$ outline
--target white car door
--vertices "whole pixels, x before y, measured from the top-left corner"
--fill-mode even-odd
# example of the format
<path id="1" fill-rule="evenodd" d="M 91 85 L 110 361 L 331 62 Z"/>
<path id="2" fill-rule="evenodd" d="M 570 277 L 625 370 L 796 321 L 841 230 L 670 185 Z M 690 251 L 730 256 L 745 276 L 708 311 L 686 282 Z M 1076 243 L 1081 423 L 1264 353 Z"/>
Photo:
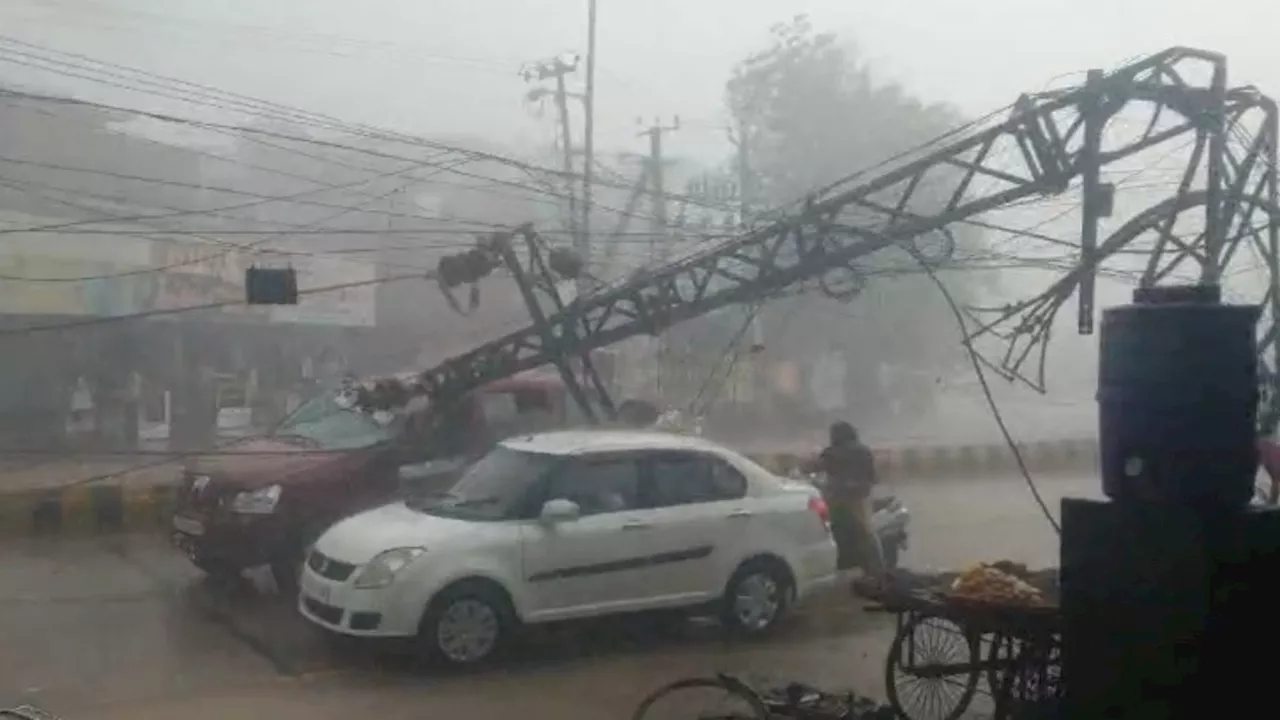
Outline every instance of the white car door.
<path id="1" fill-rule="evenodd" d="M 662 594 L 653 600 L 671 604 L 720 596 L 756 519 L 746 496 L 747 482 L 742 474 L 723 460 L 711 454 L 681 451 L 651 455 L 646 467 L 645 488 L 648 504 L 652 506 L 657 545 L 654 562 L 649 567 L 647 582 Z"/>
<path id="2" fill-rule="evenodd" d="M 570 461 L 546 478 L 541 500 L 566 499 L 577 503 L 582 514 L 578 519 L 547 525 L 535 519 L 527 523 L 521 535 L 524 548 L 524 572 L 535 619 L 549 620 L 559 617 L 575 617 L 626 609 L 647 594 L 640 577 L 655 533 L 639 507 L 639 466 L 633 456 L 591 456 Z"/>

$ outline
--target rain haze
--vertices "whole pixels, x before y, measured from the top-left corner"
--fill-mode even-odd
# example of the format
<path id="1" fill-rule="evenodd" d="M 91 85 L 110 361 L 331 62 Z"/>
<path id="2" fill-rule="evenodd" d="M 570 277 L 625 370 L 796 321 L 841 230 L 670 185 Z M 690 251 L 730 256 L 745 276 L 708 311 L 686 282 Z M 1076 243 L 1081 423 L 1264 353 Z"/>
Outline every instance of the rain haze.
<path id="1" fill-rule="evenodd" d="M 1 707 L 27 701 L 71 717 L 334 717 L 509 716 L 511 709 L 562 720 L 625 716 L 653 687 L 690 674 L 794 672 L 801 679 L 899 705 L 883 662 L 894 623 L 850 604 L 843 583 L 852 563 L 819 455 L 838 420 L 852 423 L 865 482 L 849 520 L 886 568 L 926 571 L 1001 558 L 1035 568 L 1058 563 L 1058 499 L 1098 495 L 1098 330 L 1105 308 L 1128 303 L 1139 284 L 1220 284 L 1226 301 L 1257 305 L 1264 406 L 1275 406 L 1280 229 L 1274 104 L 1280 73 L 1268 28 L 1280 25 L 1280 6 L 1259 1 L 858 0 L 6 0 L 0 4 L 0 545 Z M 815 531 L 812 547 L 753 549 L 776 514 Z M 761 529 L 725 540 L 688 517 L 704 506 Z M 511 644 L 509 672 L 447 677 L 418 661 L 486 665 Z M 583 464 L 584 489 L 549 456 L 589 454 L 596 445 L 609 460 Z M 805 595 L 774 641 L 744 645 L 720 631 L 769 631 Z M 1225 89 L 1215 86 L 1216 57 L 1167 50 L 1186 47 L 1226 56 Z M 641 513 L 686 509 L 669 533 Z M 778 559 L 805 556 L 813 583 Z"/>
<path id="2" fill-rule="evenodd" d="M 733 150 L 725 138 L 725 82 L 734 64 L 765 45 L 769 26 L 806 13 L 817 31 L 834 33 L 869 66 L 877 83 L 899 83 L 926 103 L 944 103 L 972 118 L 1005 106 L 1023 92 L 1078 83 L 1087 67 L 1107 68 L 1168 46 L 1183 45 L 1229 52 L 1233 84 L 1280 84 L 1266 40 L 1240 35 L 1240 20 L 1262 25 L 1279 10 L 1258 2 L 1229 2 L 1213 8 L 1135 0 L 1120 7 L 1103 2 L 990 2 L 977 5 L 929 0 L 907 12 L 892 3 L 805 0 L 683 3 L 657 0 L 645 3 L 608 3 L 599 8 L 594 132 L 597 154 L 604 159 L 647 149 L 638 133 L 657 119 L 682 118 L 681 129 L 666 137 L 666 152 L 689 167 L 721 165 Z M 326 1 L 257 3 L 235 0 L 219 4 L 133 0 L 17 0 L 0 10 L 9 37 L 360 123 L 427 137 L 481 139 L 516 153 L 544 152 L 558 141 L 552 108 L 533 109 L 523 99 L 530 86 L 517 72 L 528 62 L 566 52 L 585 53 L 586 13 L 580 2 L 409 3 L 380 0 L 360 6 Z M 1022 432 L 1036 436 L 1069 428 L 1078 437 L 1094 433 L 1092 381 L 1087 372 L 1053 376 L 1046 400 L 1020 393 L 1001 393 Z M 937 418 L 905 427 L 868 428 L 885 440 L 969 441 L 997 438 L 979 397 L 939 402 Z M 6 75 L 85 98 L 208 117 L 218 111 L 34 68 L 29 58 L 13 57 Z M 1042 281 L 1008 273 L 1001 289 L 1009 298 L 1035 291 Z M 958 376 L 934 381 L 956 397 L 972 379 Z M 1088 353 L 1094 340 L 1076 341 L 1060 331 L 1054 341 Z M 1052 226 L 1070 236 L 1076 221 L 1067 217 Z M 567 79 L 580 93 L 584 74 L 580 70 Z M 1091 362 L 1071 362 L 1070 368 L 1086 371 Z"/>

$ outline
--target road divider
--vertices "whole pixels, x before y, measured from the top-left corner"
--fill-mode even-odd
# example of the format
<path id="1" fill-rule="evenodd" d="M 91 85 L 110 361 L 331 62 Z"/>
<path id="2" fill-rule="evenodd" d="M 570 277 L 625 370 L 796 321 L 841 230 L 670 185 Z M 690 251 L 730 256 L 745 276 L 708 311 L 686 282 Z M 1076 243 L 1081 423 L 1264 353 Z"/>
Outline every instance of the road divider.
<path id="1" fill-rule="evenodd" d="M 176 484 L 156 484 L 135 487 L 120 482 L 43 489 L 0 490 L 0 537 L 59 536 L 79 536 L 153 532 L 167 529 L 176 491 Z"/>
<path id="2" fill-rule="evenodd" d="M 1008 445 L 983 444 L 979 445 L 957 445 L 915 446 L 873 449 L 878 473 L 883 480 L 923 479 L 959 479 L 976 476 L 1016 472 L 1018 468 L 1013 452 Z M 1036 472 L 1081 472 L 1095 469 L 1098 462 L 1098 447 L 1096 439 L 1068 439 L 1064 440 L 1038 441 L 1018 444 L 1019 454 L 1029 470 Z M 808 458 L 794 453 L 752 453 L 751 458 L 780 474 L 787 474 L 801 466 Z"/>

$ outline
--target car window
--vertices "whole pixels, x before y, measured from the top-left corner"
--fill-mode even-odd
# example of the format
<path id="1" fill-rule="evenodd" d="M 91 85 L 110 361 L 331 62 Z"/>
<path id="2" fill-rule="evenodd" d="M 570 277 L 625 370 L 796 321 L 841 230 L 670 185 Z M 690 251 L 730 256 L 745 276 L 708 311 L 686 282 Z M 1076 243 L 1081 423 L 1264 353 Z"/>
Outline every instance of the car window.
<path id="1" fill-rule="evenodd" d="M 582 515 L 587 515 L 630 510 L 638 507 L 639 484 L 639 466 L 632 458 L 611 458 L 598 460 L 582 460 L 569 463 L 551 476 L 548 485 L 546 499 L 566 499 L 578 504 Z"/>
<path id="2" fill-rule="evenodd" d="M 552 411 L 550 400 L 546 391 L 539 388 L 517 390 L 512 394 L 516 413 L 521 414 L 535 411 L 548 413 Z"/>
<path id="3" fill-rule="evenodd" d="M 402 420 L 396 419 L 386 424 L 377 422 L 371 414 L 338 404 L 336 392 L 326 391 L 317 395 L 302 405 L 282 421 L 270 434 L 274 437 L 286 438 L 291 437 L 301 438 L 323 450 L 346 450 L 368 447 L 391 439 L 399 433 Z"/>
<path id="4" fill-rule="evenodd" d="M 521 512 L 531 489 L 559 461 L 556 456 L 515 450 L 499 445 L 470 467 L 447 492 L 431 494 L 414 500 L 413 507 L 427 513 L 476 520 L 502 520 L 511 518 Z"/>
<path id="5" fill-rule="evenodd" d="M 669 506 L 734 499 L 742 497 L 746 489 L 746 480 L 738 470 L 722 460 L 707 455 L 689 454 L 663 454 L 652 459 L 652 492 L 651 503 L 655 506 Z"/>

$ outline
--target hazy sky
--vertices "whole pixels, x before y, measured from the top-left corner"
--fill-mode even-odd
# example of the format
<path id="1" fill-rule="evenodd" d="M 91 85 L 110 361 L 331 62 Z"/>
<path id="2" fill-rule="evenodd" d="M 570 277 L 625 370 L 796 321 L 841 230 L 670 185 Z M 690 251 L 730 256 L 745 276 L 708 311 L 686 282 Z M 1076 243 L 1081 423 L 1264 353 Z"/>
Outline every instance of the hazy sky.
<path id="1" fill-rule="evenodd" d="M 1069 73 L 1093 66 L 1111 67 L 1127 59 L 1180 43 L 1228 52 L 1236 85 L 1251 82 L 1280 93 L 1280 70 L 1270 33 L 1250 30 L 1280 25 L 1280 5 L 1260 0 L 1219 0 L 1211 4 L 1149 0 L 912 0 L 599 0 L 598 139 L 605 150 L 641 149 L 635 118 L 681 114 L 687 127 L 670 141 L 672 152 L 711 157 L 719 152 L 718 120 L 723 82 L 732 63 L 764 42 L 768 25 L 807 11 L 819 29 L 835 31 L 857 43 L 885 77 L 899 80 L 927 99 L 950 102 L 975 115 L 1010 102 L 1019 92 L 1071 80 Z M 586 0 L 231 0 L 6 0 L 0 9 L 4 35 L 365 122 L 425 133 L 476 133 L 499 139 L 549 140 L 550 122 L 533 118 L 520 99 L 527 86 L 515 74 L 521 62 L 586 47 Z"/>

